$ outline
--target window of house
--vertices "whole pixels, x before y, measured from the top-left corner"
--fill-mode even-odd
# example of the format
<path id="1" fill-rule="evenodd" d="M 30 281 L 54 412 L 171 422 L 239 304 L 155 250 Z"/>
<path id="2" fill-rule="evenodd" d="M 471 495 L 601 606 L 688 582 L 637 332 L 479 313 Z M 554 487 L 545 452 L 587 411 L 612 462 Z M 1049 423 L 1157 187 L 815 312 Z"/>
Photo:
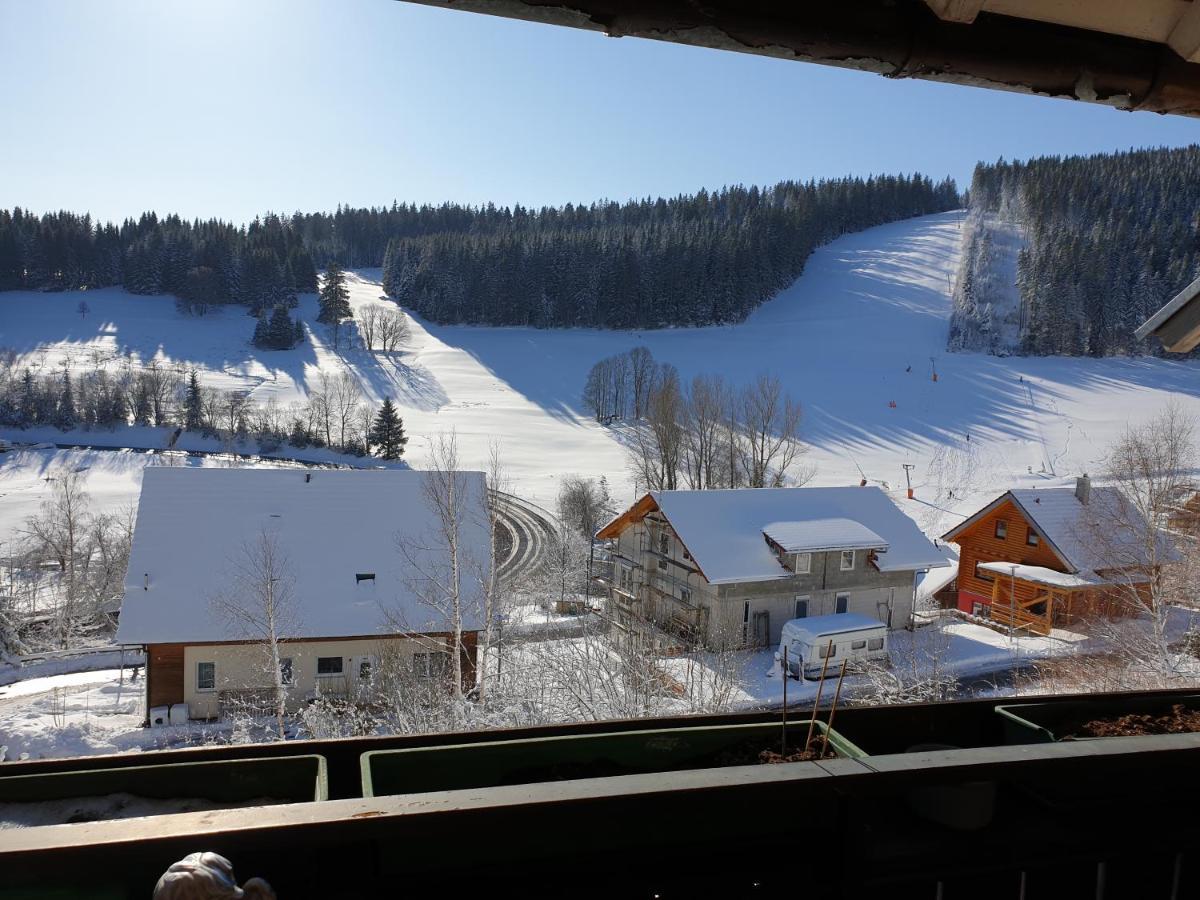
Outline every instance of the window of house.
<path id="1" fill-rule="evenodd" d="M 1007 532 L 1007 524 L 1006 520 L 997 520 L 995 524 L 995 537 L 1002 540 L 1006 538 Z"/>
<path id="2" fill-rule="evenodd" d="M 1027 530 L 1026 545 L 1035 547 L 1038 546 L 1040 542 L 1040 538 L 1037 532 L 1031 528 Z"/>
<path id="3" fill-rule="evenodd" d="M 845 550 L 841 552 L 841 560 L 840 569 L 843 571 L 848 571 L 854 569 L 855 561 L 855 550 Z"/>
<path id="4" fill-rule="evenodd" d="M 811 553 L 804 552 L 795 554 L 795 562 L 794 571 L 798 574 L 809 574 L 811 571 Z"/>
<path id="5" fill-rule="evenodd" d="M 364 659 L 359 661 L 358 674 L 359 681 L 360 680 L 366 681 L 371 679 L 372 673 L 372 662 L 368 659 Z"/>
<path id="6" fill-rule="evenodd" d="M 743 615 L 743 624 L 747 624 L 749 622 L 750 610 L 750 603 L 748 600 L 744 602 Z"/>
<path id="7" fill-rule="evenodd" d="M 978 561 L 975 565 L 974 574 L 977 579 L 990 582 L 994 580 L 994 577 L 992 573 L 986 570 L 982 570 Z"/>
<path id="8" fill-rule="evenodd" d="M 419 678 L 433 678 L 442 675 L 446 670 L 447 654 L 443 652 L 424 652 L 413 654 L 413 671 Z"/>
<path id="9" fill-rule="evenodd" d="M 819 658 L 824 659 L 836 656 L 837 650 L 836 644 L 826 643 L 825 645 L 818 648 L 819 652 Z"/>
<path id="10" fill-rule="evenodd" d="M 341 675 L 343 672 L 343 659 L 339 656 L 335 657 L 319 657 L 317 661 L 317 676 L 328 676 Z"/>
<path id="11" fill-rule="evenodd" d="M 874 638 L 868 640 L 868 650 L 872 651 L 883 649 L 884 643 L 884 638 Z"/>
<path id="12" fill-rule="evenodd" d="M 660 536 L 660 552 L 664 555 L 670 555 L 670 538 L 664 531 Z"/>
<path id="13" fill-rule="evenodd" d="M 215 690 L 215 662 L 197 662 L 197 691 L 210 691 Z"/>
<path id="14" fill-rule="evenodd" d="M 835 597 L 835 613 L 840 614 L 848 612 L 848 603 L 850 596 L 848 593 L 838 593 Z"/>
<path id="15" fill-rule="evenodd" d="M 867 640 L 860 640 L 858 641 L 853 641 L 851 644 L 851 650 L 861 650 L 866 649 L 867 645 Z"/>
<path id="16" fill-rule="evenodd" d="M 283 685 L 290 685 L 294 684 L 293 665 L 292 658 L 288 657 L 282 657 L 279 661 L 281 681 Z"/>
<path id="17" fill-rule="evenodd" d="M 681 602 L 686 603 L 690 603 L 691 594 L 689 589 L 684 588 L 680 590 L 679 598 Z"/>
<path id="18" fill-rule="evenodd" d="M 667 560 L 659 558 L 658 563 L 658 568 L 661 570 L 667 570 Z"/>
<path id="19" fill-rule="evenodd" d="M 795 613 L 794 618 L 806 618 L 808 613 L 809 595 L 795 597 Z"/>

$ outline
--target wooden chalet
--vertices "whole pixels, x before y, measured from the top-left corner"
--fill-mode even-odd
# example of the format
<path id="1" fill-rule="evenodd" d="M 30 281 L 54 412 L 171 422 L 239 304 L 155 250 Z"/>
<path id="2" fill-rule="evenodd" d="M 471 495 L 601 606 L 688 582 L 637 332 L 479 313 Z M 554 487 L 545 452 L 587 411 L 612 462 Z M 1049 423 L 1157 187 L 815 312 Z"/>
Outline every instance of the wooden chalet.
<path id="1" fill-rule="evenodd" d="M 1096 615 L 1116 616 L 1130 610 L 1126 598 L 1151 581 L 1148 573 L 1135 567 L 1115 566 L 1113 560 L 1103 560 L 1091 537 L 1099 519 L 1093 505 L 1117 502 L 1119 495 L 1114 488 L 1093 488 L 1087 475 L 1077 478 L 1076 488 L 1014 489 L 1005 493 L 941 537 L 958 545 L 961 551 L 955 591 L 946 598 L 961 611 L 987 617 L 1009 627 L 1047 635 L 1055 626 L 1068 626 Z"/>

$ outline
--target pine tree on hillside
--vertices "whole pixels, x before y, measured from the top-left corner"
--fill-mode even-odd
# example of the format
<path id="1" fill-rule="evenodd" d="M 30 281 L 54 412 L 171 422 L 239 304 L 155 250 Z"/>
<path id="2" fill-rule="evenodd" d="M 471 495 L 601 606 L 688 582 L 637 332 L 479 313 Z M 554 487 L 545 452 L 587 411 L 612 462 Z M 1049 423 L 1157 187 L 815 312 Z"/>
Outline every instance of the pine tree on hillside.
<path id="1" fill-rule="evenodd" d="M 203 415 L 203 399 L 197 371 L 193 369 L 190 374 L 184 402 L 184 425 L 187 430 L 198 430 L 202 427 Z"/>
<path id="2" fill-rule="evenodd" d="M 408 441 L 403 428 L 403 422 L 390 398 L 385 398 L 370 430 L 369 441 L 370 445 L 377 447 L 382 458 L 392 460 L 400 458 Z"/>
<path id="3" fill-rule="evenodd" d="M 55 420 L 55 426 L 63 431 L 73 429 L 77 423 L 77 418 L 70 375 L 68 370 L 64 370 L 62 378 L 63 382 L 62 390 L 59 399 Z"/>
<path id="4" fill-rule="evenodd" d="M 320 289 L 319 296 L 320 309 L 318 319 L 322 324 L 333 325 L 342 319 L 352 317 L 352 311 L 349 304 L 349 292 L 345 282 L 345 274 L 337 263 L 331 261 L 326 270 L 325 277 Z"/>
<path id="5" fill-rule="evenodd" d="M 24 427 L 30 427 L 39 423 L 37 396 L 35 379 L 30 369 L 26 369 L 22 379 L 21 397 L 19 407 L 20 424 Z"/>
<path id="6" fill-rule="evenodd" d="M 264 314 L 258 319 L 252 340 L 255 346 L 265 349 L 281 350 L 290 349 L 303 339 L 303 332 L 299 322 L 292 319 L 285 304 L 275 306 L 269 318 Z"/>

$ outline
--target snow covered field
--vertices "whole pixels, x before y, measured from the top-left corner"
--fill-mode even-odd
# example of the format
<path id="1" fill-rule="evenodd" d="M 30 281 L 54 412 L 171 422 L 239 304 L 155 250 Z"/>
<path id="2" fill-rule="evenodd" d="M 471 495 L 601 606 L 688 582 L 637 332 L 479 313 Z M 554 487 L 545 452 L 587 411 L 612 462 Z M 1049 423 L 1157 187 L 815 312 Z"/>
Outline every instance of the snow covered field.
<path id="1" fill-rule="evenodd" d="M 632 486 L 620 444 L 581 410 L 580 395 L 589 368 L 602 357 L 643 344 L 659 359 L 677 365 L 683 377 L 718 371 L 738 383 L 774 371 L 806 408 L 804 431 L 818 484 L 856 484 L 861 474 L 902 494 L 904 463 L 914 463 L 918 502 L 906 507 L 932 531 L 955 521 L 941 509 L 962 508 L 1012 485 L 1047 484 L 1095 468 L 1107 444 L 1127 422 L 1149 414 L 1174 395 L 1192 412 L 1200 412 L 1200 367 L 1194 362 L 1148 359 L 1007 358 L 945 352 L 951 283 L 959 263 L 961 213 L 953 212 L 895 223 L 846 236 L 815 252 L 800 280 L 737 326 L 633 332 L 439 326 L 414 320 L 410 343 L 392 357 L 332 349 L 315 320 L 315 297 L 300 300 L 311 340 L 291 351 L 257 351 L 248 342 L 252 321 L 235 307 L 201 318 L 179 317 L 170 298 L 131 296 L 116 288 L 88 292 L 89 317 L 78 316 L 79 295 L 0 293 L 0 347 L 13 347 L 33 367 L 51 371 L 64 363 L 86 370 L 99 358 L 114 368 L 154 358 L 198 365 L 209 384 L 247 389 L 258 401 L 273 397 L 285 404 L 317 386 L 321 373 L 353 372 L 373 400 L 389 394 L 400 405 L 410 436 L 410 461 L 421 466 L 430 433 L 456 428 L 466 465 L 483 466 L 489 440 L 500 438 L 517 494 L 551 505 L 561 474 L 607 475 L 618 502 L 630 500 Z M 353 307 L 381 302 L 376 272 L 361 272 L 350 281 Z"/>

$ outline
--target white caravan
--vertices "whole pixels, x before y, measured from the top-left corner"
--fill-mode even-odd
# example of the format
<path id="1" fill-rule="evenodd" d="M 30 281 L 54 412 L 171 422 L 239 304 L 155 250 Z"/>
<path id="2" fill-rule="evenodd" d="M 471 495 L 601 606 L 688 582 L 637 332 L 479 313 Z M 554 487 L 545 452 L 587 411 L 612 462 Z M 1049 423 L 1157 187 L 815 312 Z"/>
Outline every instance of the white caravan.
<path id="1" fill-rule="evenodd" d="M 787 648 L 788 675 L 795 677 L 818 678 L 828 654 L 828 672 L 836 674 L 842 660 L 853 662 L 887 658 L 887 625 L 863 614 L 841 613 L 822 616 L 789 620 L 783 624 L 781 641 L 777 656 L 782 663 Z"/>

